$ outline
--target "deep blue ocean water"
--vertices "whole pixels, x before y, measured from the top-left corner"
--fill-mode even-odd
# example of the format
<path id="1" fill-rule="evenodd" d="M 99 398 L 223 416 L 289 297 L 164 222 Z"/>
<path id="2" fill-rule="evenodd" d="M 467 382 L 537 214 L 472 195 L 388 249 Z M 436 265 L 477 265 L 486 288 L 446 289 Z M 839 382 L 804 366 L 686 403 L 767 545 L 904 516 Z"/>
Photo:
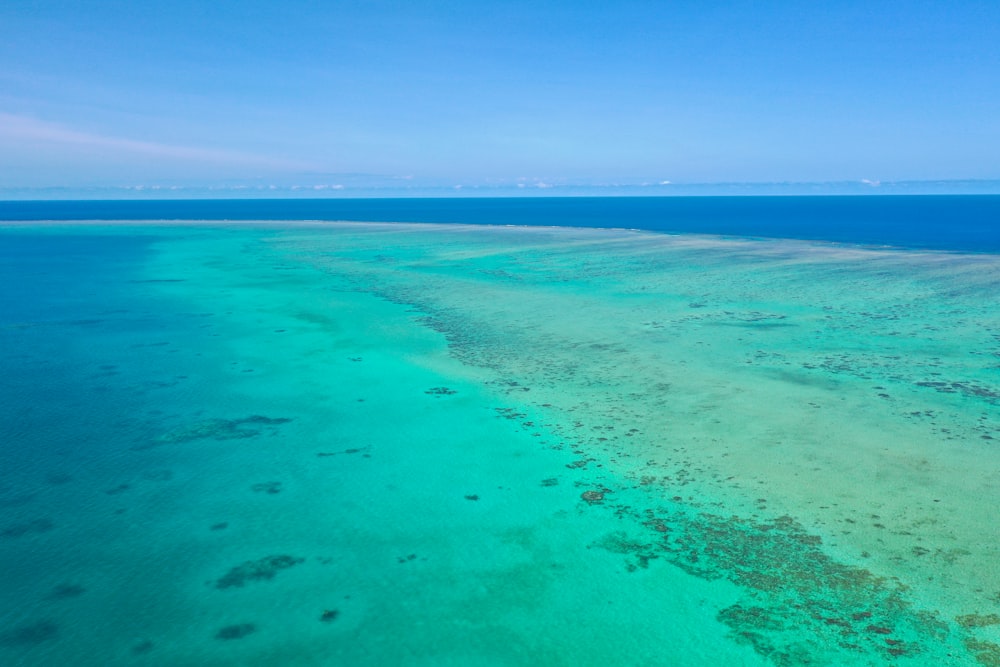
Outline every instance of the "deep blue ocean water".
<path id="1" fill-rule="evenodd" d="M 1000 252 L 1000 195 L 917 195 L 913 196 L 831 196 L 482 198 L 211 200 L 113 201 L 0 201 L 0 221 L 29 220 L 331 220 L 460 223 L 466 224 L 634 228 L 667 233 L 691 233 L 829 241 L 844 243 L 974 252 Z"/>

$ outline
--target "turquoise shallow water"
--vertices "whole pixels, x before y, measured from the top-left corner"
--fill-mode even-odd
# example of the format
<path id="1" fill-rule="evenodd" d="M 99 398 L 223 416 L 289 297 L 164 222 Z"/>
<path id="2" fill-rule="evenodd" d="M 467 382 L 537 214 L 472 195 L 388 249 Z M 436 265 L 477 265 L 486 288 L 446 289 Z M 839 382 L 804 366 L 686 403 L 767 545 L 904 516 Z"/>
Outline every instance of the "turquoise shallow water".
<path id="1" fill-rule="evenodd" d="M 29 665 L 378 664 L 397 665 L 1000 664 L 1000 562 L 995 518 L 1000 502 L 1000 313 L 996 308 L 1000 262 L 996 257 L 615 231 L 414 225 L 12 225 L 0 231 L 2 386 L 0 567 L 10 575 L 0 594 L 0 649 L 4 663 Z"/>

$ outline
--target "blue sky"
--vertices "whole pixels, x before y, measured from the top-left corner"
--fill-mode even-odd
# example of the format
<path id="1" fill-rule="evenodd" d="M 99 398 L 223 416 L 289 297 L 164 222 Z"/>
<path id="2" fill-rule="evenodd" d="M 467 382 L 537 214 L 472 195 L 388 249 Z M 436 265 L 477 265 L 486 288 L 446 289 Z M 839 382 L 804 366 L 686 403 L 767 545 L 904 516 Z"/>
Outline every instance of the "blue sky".
<path id="1" fill-rule="evenodd" d="M 6 0 L 0 4 L 0 187 L 180 184 L 324 184 L 332 188 L 368 184 L 545 186 L 567 184 L 1000 179 L 1000 2 L 633 2 L 449 2 L 175 1 L 166 3 Z"/>

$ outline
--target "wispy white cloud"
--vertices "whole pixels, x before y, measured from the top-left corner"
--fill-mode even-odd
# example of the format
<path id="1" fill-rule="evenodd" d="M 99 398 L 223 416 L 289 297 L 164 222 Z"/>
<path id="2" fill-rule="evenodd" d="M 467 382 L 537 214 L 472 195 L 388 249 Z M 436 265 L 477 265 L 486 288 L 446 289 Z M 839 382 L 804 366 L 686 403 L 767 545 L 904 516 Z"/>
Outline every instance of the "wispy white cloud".
<path id="1" fill-rule="evenodd" d="M 5 143 L 29 144 L 90 149 L 105 157 L 116 154 L 122 157 L 137 157 L 225 166 L 239 166 L 285 170 L 311 168 L 308 164 L 235 151 L 201 148 L 137 140 L 79 131 L 60 124 L 36 119 L 31 117 L 0 112 L 0 147 Z"/>

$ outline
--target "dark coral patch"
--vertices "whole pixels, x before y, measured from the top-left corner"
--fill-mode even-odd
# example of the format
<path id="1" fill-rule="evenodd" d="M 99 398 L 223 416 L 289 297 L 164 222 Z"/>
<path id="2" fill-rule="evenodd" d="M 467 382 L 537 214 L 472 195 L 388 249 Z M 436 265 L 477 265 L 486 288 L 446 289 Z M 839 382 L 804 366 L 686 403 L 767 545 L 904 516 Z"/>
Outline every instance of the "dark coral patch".
<path id="1" fill-rule="evenodd" d="M 273 495 L 281 492 L 282 483 L 277 481 L 272 481 L 270 482 L 264 482 L 255 484 L 251 486 L 251 490 L 256 493 L 264 493 Z"/>
<path id="2" fill-rule="evenodd" d="M 167 444 L 180 444 L 205 439 L 210 440 L 223 441 L 252 438 L 267 433 L 274 435 L 277 431 L 277 427 L 292 421 L 290 418 L 274 418 L 258 415 L 252 415 L 248 417 L 237 419 L 210 419 L 175 429 L 161 436 L 155 441 L 137 446 L 132 449 L 143 450 Z"/>
<path id="3" fill-rule="evenodd" d="M 822 541 L 787 515 L 765 522 L 701 513 L 694 515 L 653 517 L 663 524 L 646 524 L 655 531 L 658 525 L 668 525 L 670 530 L 659 544 L 666 559 L 692 574 L 709 580 L 725 578 L 743 588 L 748 602 L 722 610 L 718 617 L 739 641 L 750 645 L 777 665 L 808 664 L 817 648 L 801 640 L 804 627 L 823 645 L 879 656 L 884 660 L 921 651 L 921 646 L 891 637 L 896 632 L 936 642 L 945 641 L 948 629 L 934 614 L 914 609 L 904 598 L 905 587 L 891 580 L 882 578 L 865 569 L 836 562 L 821 550 Z"/>
<path id="4" fill-rule="evenodd" d="M 153 641 L 147 640 L 143 640 L 136 644 L 131 648 L 131 653 L 134 655 L 143 655 L 151 652 L 154 647 Z"/>
<path id="5" fill-rule="evenodd" d="M 51 530 L 55 527 L 53 522 L 49 519 L 45 518 L 41 518 L 16 524 L 9 526 L 0 532 L 0 537 L 9 538 L 16 538 L 31 534 L 43 533 Z"/>
<path id="6" fill-rule="evenodd" d="M 959 625 L 965 628 L 976 628 L 1000 625 L 1000 614 L 991 613 L 989 614 L 973 614 L 963 615 L 955 618 Z"/>
<path id="7" fill-rule="evenodd" d="M 254 561 L 248 561 L 231 569 L 228 573 L 214 582 L 214 587 L 218 589 L 224 589 L 236 587 L 242 587 L 248 583 L 273 579 L 278 572 L 292 567 L 303 562 L 304 559 L 286 555 L 277 555 L 265 557 Z"/>
<path id="8" fill-rule="evenodd" d="M 86 592 L 85 588 L 78 585 L 66 583 L 62 583 L 55 587 L 45 599 L 55 601 L 68 599 L 77 597 Z"/>
<path id="9" fill-rule="evenodd" d="M 50 620 L 40 620 L 36 622 L 15 627 L 0 634 L 0 645 L 12 647 L 34 646 L 55 639 L 58 635 L 58 626 Z"/>
<path id="10" fill-rule="evenodd" d="M 257 629 L 255 625 L 251 623 L 244 623 L 226 626 L 222 628 L 216 633 L 215 638 L 219 640 L 233 640 L 245 638 L 247 636 L 254 633 Z"/>

